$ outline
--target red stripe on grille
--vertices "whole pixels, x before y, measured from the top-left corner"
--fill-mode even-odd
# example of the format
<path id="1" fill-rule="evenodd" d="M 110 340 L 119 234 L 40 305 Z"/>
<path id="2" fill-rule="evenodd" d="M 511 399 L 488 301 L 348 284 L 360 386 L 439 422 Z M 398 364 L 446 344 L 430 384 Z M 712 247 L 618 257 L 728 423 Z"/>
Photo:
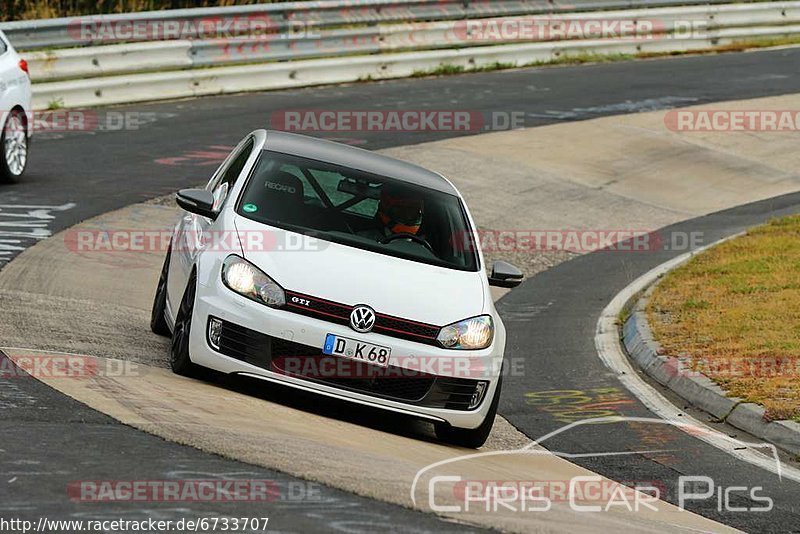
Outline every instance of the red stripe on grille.
<path id="1" fill-rule="evenodd" d="M 332 301 L 312 296 L 291 291 L 286 291 L 286 293 L 306 299 L 321 302 L 343 308 L 350 309 L 352 308 L 352 306 L 346 305 Z"/>
<path id="2" fill-rule="evenodd" d="M 420 334 L 415 333 L 402 330 L 394 329 L 389 327 L 378 325 L 374 325 L 374 329 L 388 330 L 405 334 L 426 339 L 437 339 L 432 336 L 427 336 Z"/>
<path id="3" fill-rule="evenodd" d="M 330 317 L 334 317 L 338 319 L 347 319 L 347 317 L 344 317 L 317 310 L 300 305 L 295 304 L 291 303 L 287 303 L 287 305 L 293 307 L 301 309 L 306 311 L 312 314 L 316 314 L 325 315 Z"/>
<path id="4" fill-rule="evenodd" d="M 434 329 L 439 329 L 439 327 L 431 324 L 414 321 L 385 314 L 377 313 L 376 311 L 376 316 L 380 318 L 384 318 L 397 321 L 399 322 L 403 322 L 420 326 L 428 327 Z"/>
<path id="5" fill-rule="evenodd" d="M 438 334 L 440 327 L 426 323 L 410 320 L 376 312 L 377 320 L 373 330 L 380 330 L 388 332 L 395 332 L 404 336 L 410 336 L 431 342 L 435 342 L 437 335 L 427 335 L 413 332 L 398 328 L 394 328 L 380 324 L 383 320 L 385 322 L 400 323 L 395 326 L 400 326 L 404 324 L 430 329 L 432 333 Z M 344 315 L 339 315 L 325 311 L 322 311 L 312 306 L 306 306 L 290 302 L 287 302 L 287 306 L 303 311 L 307 315 L 317 315 L 329 317 L 337 319 L 341 321 L 349 321 L 349 315 L 354 307 L 353 305 L 348 305 L 309 295 L 293 291 L 285 290 L 287 295 L 342 309 L 348 312 Z"/>

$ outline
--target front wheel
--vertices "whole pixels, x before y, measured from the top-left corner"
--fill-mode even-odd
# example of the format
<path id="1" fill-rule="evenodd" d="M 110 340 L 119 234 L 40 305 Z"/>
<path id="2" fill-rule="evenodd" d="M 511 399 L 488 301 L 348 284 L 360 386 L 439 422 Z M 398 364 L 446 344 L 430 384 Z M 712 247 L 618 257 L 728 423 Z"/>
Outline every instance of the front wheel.
<path id="1" fill-rule="evenodd" d="M 0 180 L 12 182 L 20 178 L 26 169 L 28 154 L 27 122 L 24 113 L 17 108 L 9 113 L 0 136 L 0 150 L 2 150 L 2 157 L 0 157 Z"/>
<path id="2" fill-rule="evenodd" d="M 484 445 L 490 434 L 497 411 L 502 387 L 502 374 L 498 382 L 497 387 L 488 412 L 480 426 L 473 429 L 465 429 L 453 427 L 447 423 L 437 423 L 435 426 L 435 434 L 439 440 L 455 445 L 468 448 L 478 448 Z"/>
<path id="3" fill-rule="evenodd" d="M 177 374 L 192 377 L 199 375 L 200 367 L 192 362 L 189 353 L 189 348 L 191 331 L 191 327 L 196 290 L 196 277 L 193 275 L 190 279 L 181 302 L 175 323 L 170 351 L 170 361 L 171 369 Z"/>

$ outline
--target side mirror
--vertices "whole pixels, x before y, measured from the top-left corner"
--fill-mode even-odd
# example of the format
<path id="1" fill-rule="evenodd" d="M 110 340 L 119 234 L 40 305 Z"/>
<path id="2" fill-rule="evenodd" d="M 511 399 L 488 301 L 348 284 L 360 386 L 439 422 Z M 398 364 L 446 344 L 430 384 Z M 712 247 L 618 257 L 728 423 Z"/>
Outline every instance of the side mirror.
<path id="1" fill-rule="evenodd" d="M 182 189 L 176 195 L 176 202 L 180 207 L 189 212 L 214 220 L 218 214 L 213 210 L 214 198 L 212 193 L 204 189 Z"/>
<path id="2" fill-rule="evenodd" d="M 489 276 L 489 285 L 498 287 L 511 288 L 517 287 L 522 282 L 524 275 L 518 268 L 511 264 L 503 261 L 497 261 L 493 263 L 491 274 Z"/>

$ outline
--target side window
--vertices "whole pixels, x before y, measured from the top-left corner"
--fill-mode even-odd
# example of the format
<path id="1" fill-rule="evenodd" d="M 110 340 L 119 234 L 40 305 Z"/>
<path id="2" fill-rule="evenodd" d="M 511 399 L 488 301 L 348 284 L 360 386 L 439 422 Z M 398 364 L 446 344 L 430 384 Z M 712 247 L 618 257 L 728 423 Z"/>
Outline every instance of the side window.
<path id="1" fill-rule="evenodd" d="M 228 193 L 233 187 L 236 181 L 243 169 L 252 151 L 254 142 L 251 138 L 229 162 L 226 168 L 221 169 L 209 185 L 215 200 L 213 207 L 214 211 L 220 209 L 227 197 Z"/>
<path id="2" fill-rule="evenodd" d="M 0 55 L 4 54 L 7 50 L 7 46 L 5 41 L 3 37 L 0 37 Z"/>

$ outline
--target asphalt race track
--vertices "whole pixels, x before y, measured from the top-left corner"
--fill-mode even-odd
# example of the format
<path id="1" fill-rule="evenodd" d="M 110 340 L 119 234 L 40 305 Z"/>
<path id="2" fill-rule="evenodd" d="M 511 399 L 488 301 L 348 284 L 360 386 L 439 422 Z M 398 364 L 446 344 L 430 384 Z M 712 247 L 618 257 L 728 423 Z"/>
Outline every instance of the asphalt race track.
<path id="1" fill-rule="evenodd" d="M 146 118 L 137 130 L 49 133 L 34 139 L 29 169 L 21 184 L 0 185 L 0 224 L 15 205 L 41 210 L 41 232 L 36 239 L 23 239 L 20 248 L 92 216 L 206 181 L 220 159 L 248 130 L 269 126 L 272 112 L 301 109 L 453 109 L 506 113 L 523 112 L 525 128 L 608 115 L 800 92 L 800 48 L 782 50 L 567 67 L 532 69 L 210 98 L 115 108 L 140 113 Z M 536 276 L 502 300 L 499 307 L 509 327 L 509 357 L 526 356 L 537 364 L 522 377 L 507 377 L 500 412 L 532 439 L 564 425 L 569 415 L 593 416 L 598 401 L 615 414 L 648 416 L 647 410 L 621 386 L 597 358 L 593 333 L 601 310 L 631 280 L 682 251 L 665 250 L 652 254 L 595 253 L 575 259 Z M 0 470 L 8 476 L 0 509 L 13 515 L 75 517 L 98 514 L 64 500 L 64 488 L 79 468 L 83 479 L 166 479 L 178 472 L 190 477 L 267 479 L 309 490 L 293 478 L 160 440 L 120 424 L 31 379 L 1 379 L 0 430 L 4 436 Z M 676 502 L 674 487 L 679 474 L 706 474 L 725 486 L 760 484 L 774 500 L 776 508 L 767 514 L 719 512 L 714 501 L 689 509 L 735 527 L 753 531 L 800 531 L 799 486 L 738 461 L 688 435 L 668 428 L 655 436 L 629 426 L 596 425 L 556 437 L 547 448 L 570 453 L 653 449 L 655 440 L 672 452 L 612 459 L 586 457 L 575 462 L 617 481 L 657 481 L 667 486 L 669 502 Z M 431 516 L 319 486 L 319 495 L 270 507 L 270 520 L 303 532 L 335 529 L 347 531 L 375 530 L 405 532 L 464 531 L 463 526 L 446 523 Z M 790 195 L 685 222 L 665 231 L 700 232 L 708 243 L 779 214 L 800 211 L 800 195 Z M 457 135 L 452 132 L 391 133 L 360 132 L 331 135 L 339 140 L 374 149 L 419 143 Z M 147 504 L 148 515 L 167 518 L 229 514 L 259 516 L 248 504 L 220 504 L 216 511 L 203 504 Z M 110 517 L 140 514 L 146 509 L 103 505 L 102 512 Z M 571 412 L 547 409 L 560 400 L 565 398 Z M 581 410 L 569 401 L 570 397 L 588 397 Z M 16 474 L 25 475 L 26 484 L 14 486 Z M 18 251 L 0 257 L 0 267 Z"/>

